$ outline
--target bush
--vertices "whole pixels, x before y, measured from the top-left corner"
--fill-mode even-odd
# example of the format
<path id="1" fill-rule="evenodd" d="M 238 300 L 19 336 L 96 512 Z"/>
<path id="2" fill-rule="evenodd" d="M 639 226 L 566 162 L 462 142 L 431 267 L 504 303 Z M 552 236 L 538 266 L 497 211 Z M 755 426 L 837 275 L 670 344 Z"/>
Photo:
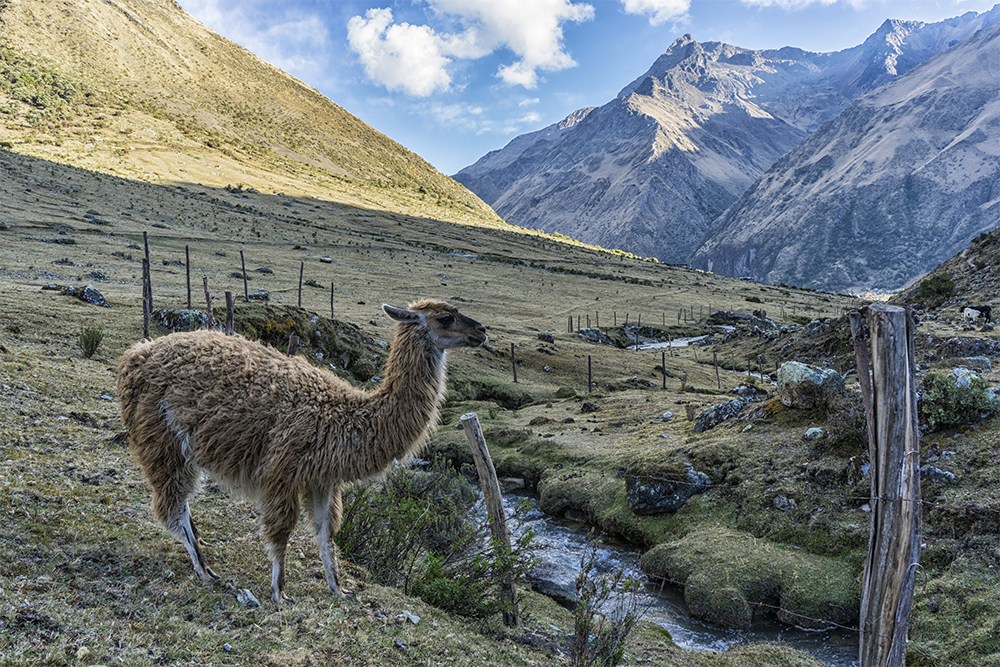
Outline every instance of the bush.
<path id="1" fill-rule="evenodd" d="M 929 432 L 943 427 L 964 425 L 974 423 L 984 416 L 996 413 L 999 407 L 997 402 L 989 392 L 989 383 L 976 373 L 965 368 L 958 368 L 947 374 L 930 372 L 926 374 L 922 383 L 922 392 L 919 408 L 920 420 Z"/>
<path id="2" fill-rule="evenodd" d="M 397 468 L 389 473 L 380 487 L 370 486 L 353 488 L 344 497 L 344 520 L 336 540 L 346 559 L 365 569 L 370 579 L 384 585 L 401 587 L 433 605 L 455 614 L 473 617 L 486 617 L 507 609 L 510 601 L 502 594 L 501 586 L 509 577 L 521 577 L 535 565 L 529 551 L 534 533 L 528 531 L 519 536 L 511 549 L 493 544 L 485 519 L 477 522 L 470 511 L 477 497 L 470 484 L 447 463 L 436 461 L 429 472 Z"/>
<path id="3" fill-rule="evenodd" d="M 597 664 L 610 667 L 620 664 L 623 660 L 627 637 L 631 633 L 640 617 L 638 592 L 642 586 L 638 580 L 625 576 L 623 570 L 619 569 L 606 576 L 595 576 L 596 548 L 591 548 L 581 559 L 581 570 L 576 583 L 581 598 L 574 610 L 574 633 L 570 653 L 572 667 L 586 667 Z"/>
<path id="4" fill-rule="evenodd" d="M 103 339 L 103 329 L 99 327 L 85 327 L 81 329 L 78 340 L 78 345 L 83 352 L 84 358 L 90 359 L 97 351 Z"/>
<path id="5" fill-rule="evenodd" d="M 921 281 L 916 297 L 923 305 L 924 309 L 930 309 L 937 308 L 955 293 L 955 284 L 952 278 L 949 274 L 940 274 Z"/>

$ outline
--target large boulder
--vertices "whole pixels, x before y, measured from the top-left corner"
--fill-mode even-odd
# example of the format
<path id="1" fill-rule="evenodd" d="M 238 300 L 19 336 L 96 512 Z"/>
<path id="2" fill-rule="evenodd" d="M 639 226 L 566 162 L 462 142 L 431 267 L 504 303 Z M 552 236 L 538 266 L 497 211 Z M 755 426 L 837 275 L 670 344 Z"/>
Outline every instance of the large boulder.
<path id="1" fill-rule="evenodd" d="M 90 284 L 82 288 L 69 286 L 61 288 L 61 294 L 71 296 L 87 303 L 101 307 L 107 308 L 111 307 L 100 292 Z"/>
<path id="2" fill-rule="evenodd" d="M 579 600 L 579 594 L 576 584 L 579 572 L 568 566 L 555 562 L 548 561 L 540 564 L 528 573 L 527 577 L 534 590 L 553 599 L 562 605 L 575 606 Z"/>
<path id="3" fill-rule="evenodd" d="M 685 479 L 667 479 L 634 475 L 628 475 L 626 479 L 626 497 L 629 508 L 637 514 L 644 515 L 673 512 L 681 508 L 693 495 L 707 491 L 713 485 L 707 475 L 697 471 L 688 465 Z"/>
<path id="4" fill-rule="evenodd" d="M 833 369 L 826 369 L 798 362 L 785 362 L 780 366 L 777 376 L 777 395 L 783 405 L 787 407 L 806 409 L 811 409 L 825 405 L 835 396 L 844 392 L 845 387 L 843 377 Z"/>
<path id="5" fill-rule="evenodd" d="M 725 403 L 719 404 L 707 409 L 697 416 L 695 423 L 695 430 L 699 432 L 712 428 L 718 424 L 735 416 L 748 404 L 748 400 L 744 398 L 735 398 Z"/>

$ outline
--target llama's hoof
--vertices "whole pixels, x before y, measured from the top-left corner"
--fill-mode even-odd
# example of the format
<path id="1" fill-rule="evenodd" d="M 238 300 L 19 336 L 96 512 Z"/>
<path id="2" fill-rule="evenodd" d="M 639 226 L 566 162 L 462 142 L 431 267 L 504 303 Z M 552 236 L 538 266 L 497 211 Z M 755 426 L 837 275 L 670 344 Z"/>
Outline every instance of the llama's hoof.
<path id="1" fill-rule="evenodd" d="M 279 606 L 283 605 L 288 606 L 294 605 L 295 601 L 294 599 L 288 596 L 283 592 L 272 595 L 272 601 Z"/>

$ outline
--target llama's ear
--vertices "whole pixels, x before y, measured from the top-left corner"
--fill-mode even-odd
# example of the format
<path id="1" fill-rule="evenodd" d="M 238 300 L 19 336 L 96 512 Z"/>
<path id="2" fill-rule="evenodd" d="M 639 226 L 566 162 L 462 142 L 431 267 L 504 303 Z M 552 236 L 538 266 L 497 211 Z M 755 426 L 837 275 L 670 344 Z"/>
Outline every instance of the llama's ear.
<path id="1" fill-rule="evenodd" d="M 382 304 L 382 308 L 386 315 L 395 321 L 407 323 L 408 322 L 419 322 L 421 319 L 420 315 L 414 311 L 393 307 L 386 304 Z"/>

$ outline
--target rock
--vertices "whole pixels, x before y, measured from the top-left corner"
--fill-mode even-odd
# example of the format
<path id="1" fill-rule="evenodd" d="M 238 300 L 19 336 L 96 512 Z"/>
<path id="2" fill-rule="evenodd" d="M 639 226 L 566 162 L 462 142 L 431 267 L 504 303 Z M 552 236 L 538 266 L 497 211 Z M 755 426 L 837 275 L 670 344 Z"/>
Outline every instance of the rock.
<path id="1" fill-rule="evenodd" d="M 954 337 L 945 341 L 942 347 L 942 352 L 945 357 L 955 357 L 964 358 L 982 356 L 1000 356 L 1000 341 L 968 337 Z"/>
<path id="2" fill-rule="evenodd" d="M 578 336 L 585 341 L 614 347 L 614 343 L 598 328 L 582 328 L 577 331 Z"/>
<path id="3" fill-rule="evenodd" d="M 763 400 L 767 395 L 767 391 L 764 389 L 752 384 L 741 384 L 733 389 L 731 393 L 735 394 L 748 400 L 755 402 Z"/>
<path id="4" fill-rule="evenodd" d="M 788 511 L 796 508 L 797 504 L 794 500 L 784 495 L 776 496 L 773 501 L 774 507 L 780 511 Z"/>
<path id="5" fill-rule="evenodd" d="M 844 380 L 839 373 L 831 369 L 824 369 L 814 366 L 792 361 L 783 363 L 778 370 L 777 394 L 783 405 L 787 407 L 809 409 L 824 405 L 834 396 L 844 391 Z"/>
<path id="6" fill-rule="evenodd" d="M 954 474 L 931 465 L 925 465 L 920 468 L 920 477 L 922 481 L 943 482 L 951 482 L 955 481 L 955 476 Z"/>
<path id="7" fill-rule="evenodd" d="M 270 301 L 270 295 L 267 290 L 262 288 L 249 293 L 247 297 L 251 300 L 264 301 Z"/>
<path id="8" fill-rule="evenodd" d="M 717 405 L 707 409 L 697 416 L 695 423 L 695 430 L 700 432 L 711 428 L 722 422 L 735 416 L 749 402 L 743 398 L 735 398 L 725 403 Z"/>
<path id="9" fill-rule="evenodd" d="M 321 263 L 332 264 L 332 258 L 323 256 L 325 257 L 320 257 L 319 260 Z"/>
<path id="10" fill-rule="evenodd" d="M 260 603 L 256 598 L 251 591 L 247 589 L 244 589 L 236 595 L 237 601 L 245 607 L 252 608 L 256 608 L 260 607 Z"/>
<path id="11" fill-rule="evenodd" d="M 207 314 L 199 310 L 177 309 L 174 310 L 164 309 L 153 310 L 153 318 L 165 327 L 169 329 L 173 332 L 182 331 L 193 331 L 208 326 L 208 318 Z"/>
<path id="12" fill-rule="evenodd" d="M 629 508 L 636 514 L 645 515 L 674 512 L 681 508 L 693 495 L 707 491 L 713 485 L 706 474 L 696 471 L 689 464 L 686 479 L 680 480 L 661 479 L 635 475 L 626 475 L 626 497 Z"/>
<path id="13" fill-rule="evenodd" d="M 69 287 L 62 287 L 60 293 L 64 295 L 76 297 L 80 300 L 100 307 L 109 308 L 111 307 L 100 292 L 89 283 L 85 288 Z"/>
<path id="14" fill-rule="evenodd" d="M 585 414 L 595 412 L 600 408 L 598 406 L 592 403 L 588 402 L 583 402 L 581 405 L 581 413 Z"/>
<path id="15" fill-rule="evenodd" d="M 554 343 L 554 338 L 553 334 L 541 332 L 536 336 L 539 340 L 550 343 Z"/>
<path id="16" fill-rule="evenodd" d="M 803 327 L 802 332 L 803 336 L 817 336 L 827 334 L 832 332 L 834 328 L 831 322 L 830 318 L 820 318 L 812 320 Z"/>
<path id="17" fill-rule="evenodd" d="M 709 315 L 706 321 L 707 325 L 713 325 L 736 326 L 743 324 L 747 324 L 750 320 L 751 316 L 741 312 L 723 311 L 717 311 Z"/>
<path id="18" fill-rule="evenodd" d="M 806 441 L 810 441 L 817 440 L 824 437 L 826 433 L 824 429 L 815 427 L 809 429 L 803 434 L 802 439 Z"/>
<path id="19" fill-rule="evenodd" d="M 405 610 L 402 610 L 401 613 L 404 617 L 408 621 L 415 625 L 420 623 L 420 617 L 413 614 Z"/>
<path id="20" fill-rule="evenodd" d="M 674 415 L 673 414 L 673 413 L 668 411 L 663 413 L 662 418 L 664 421 L 668 421 L 672 419 Z"/>
<path id="21" fill-rule="evenodd" d="M 991 360 L 985 356 L 974 356 L 974 357 L 955 358 L 955 362 L 965 367 L 979 371 L 983 371 L 986 372 L 991 371 Z"/>
<path id="22" fill-rule="evenodd" d="M 576 605 L 579 600 L 579 593 L 576 586 L 578 574 L 573 568 L 553 562 L 544 562 L 529 572 L 527 576 L 534 590 L 553 599 L 561 604 L 571 606 Z"/>

